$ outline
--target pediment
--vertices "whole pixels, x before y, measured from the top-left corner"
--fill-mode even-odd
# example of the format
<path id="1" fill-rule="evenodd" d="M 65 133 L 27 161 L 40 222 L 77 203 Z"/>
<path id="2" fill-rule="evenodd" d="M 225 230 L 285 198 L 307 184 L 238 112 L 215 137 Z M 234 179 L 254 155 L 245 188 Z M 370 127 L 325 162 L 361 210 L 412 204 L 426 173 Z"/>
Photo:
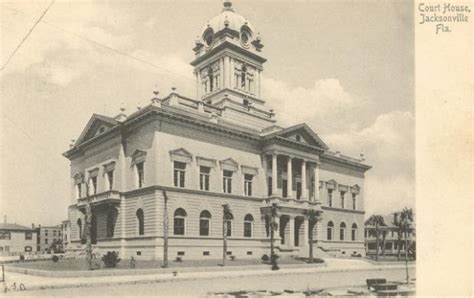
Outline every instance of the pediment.
<path id="1" fill-rule="evenodd" d="M 93 114 L 89 121 L 76 142 L 75 145 L 78 145 L 86 141 L 104 133 L 112 128 L 118 124 L 118 122 L 112 118 L 96 114 Z"/>
<path id="2" fill-rule="evenodd" d="M 318 147 L 325 149 L 328 149 L 328 147 L 316 133 L 306 124 L 302 123 L 276 132 L 271 134 L 270 136 L 279 136 L 295 142 L 301 143 L 307 145 Z"/>
<path id="3" fill-rule="evenodd" d="M 183 148 L 178 148 L 180 149 L 177 149 L 169 151 L 170 155 L 177 155 L 187 157 L 191 157 L 193 156 L 190 152 Z"/>
<path id="4" fill-rule="evenodd" d="M 233 159 L 232 158 L 228 158 L 224 160 L 219 161 L 222 169 L 231 171 L 236 172 L 238 169 L 239 164 Z"/>

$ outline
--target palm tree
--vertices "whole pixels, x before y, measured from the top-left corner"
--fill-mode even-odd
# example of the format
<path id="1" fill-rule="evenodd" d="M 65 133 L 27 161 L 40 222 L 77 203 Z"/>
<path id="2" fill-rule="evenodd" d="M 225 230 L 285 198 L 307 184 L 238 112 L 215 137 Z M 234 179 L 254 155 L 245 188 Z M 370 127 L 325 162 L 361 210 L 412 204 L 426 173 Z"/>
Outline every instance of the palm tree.
<path id="1" fill-rule="evenodd" d="M 225 263 L 227 255 L 227 239 L 228 227 L 227 223 L 231 218 L 231 212 L 230 208 L 228 204 L 224 204 L 223 206 L 222 204 L 223 210 L 223 260 L 222 265 L 225 266 Z"/>
<path id="2" fill-rule="evenodd" d="M 278 222 L 277 224 L 276 219 L 278 216 L 278 205 L 274 202 L 271 207 L 271 212 L 270 233 L 270 242 L 271 248 L 270 261 L 272 265 L 272 270 L 278 270 L 279 268 L 277 262 L 277 258 L 275 253 L 274 252 L 274 234 L 275 232 L 278 228 Z"/>
<path id="3" fill-rule="evenodd" d="M 164 198 L 164 204 L 163 225 L 164 240 L 163 247 L 163 268 L 167 268 L 168 266 L 168 228 L 169 224 L 168 219 L 168 214 L 167 207 L 168 197 L 165 189 L 162 191 Z"/>
<path id="4" fill-rule="evenodd" d="M 85 207 L 86 211 L 85 218 L 85 229 L 84 231 L 86 235 L 86 258 L 87 268 L 92 271 L 92 243 L 91 239 L 92 227 L 92 220 L 91 199 L 89 193 L 89 186 L 87 182 L 85 183 L 86 189 L 86 203 Z"/>
<path id="5" fill-rule="evenodd" d="M 309 258 L 308 262 L 313 264 L 313 229 L 317 222 L 321 220 L 322 219 L 321 215 L 321 211 L 317 211 L 313 209 L 310 209 L 306 211 L 306 216 L 308 219 L 309 231 Z"/>
<path id="6" fill-rule="evenodd" d="M 380 226 L 385 226 L 384 219 L 381 215 L 372 215 L 366 222 L 367 225 L 375 226 L 376 234 L 376 261 L 378 261 L 379 247 L 380 230 Z"/>
<path id="7" fill-rule="evenodd" d="M 409 283 L 408 260 L 408 232 L 410 224 L 413 222 L 413 210 L 410 208 L 409 210 L 406 206 L 400 214 L 400 218 L 403 224 L 404 231 L 405 235 L 405 258 L 406 272 L 407 286 Z"/>
<path id="8" fill-rule="evenodd" d="M 394 213 L 393 225 L 396 227 L 397 239 L 397 260 L 400 261 L 401 253 L 401 248 L 403 233 L 403 223 L 400 217 L 400 213 L 402 212 L 398 212 Z"/>

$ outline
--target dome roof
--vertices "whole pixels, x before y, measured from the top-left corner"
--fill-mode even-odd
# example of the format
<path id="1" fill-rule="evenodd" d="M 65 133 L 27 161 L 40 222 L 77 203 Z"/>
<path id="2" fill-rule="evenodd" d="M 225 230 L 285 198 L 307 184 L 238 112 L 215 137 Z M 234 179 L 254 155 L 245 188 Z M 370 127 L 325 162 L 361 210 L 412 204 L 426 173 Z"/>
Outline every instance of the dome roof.
<path id="1" fill-rule="evenodd" d="M 224 0 L 224 7 L 221 13 L 211 19 L 206 25 L 203 29 L 203 34 L 208 28 L 212 28 L 215 33 L 220 31 L 227 27 L 228 28 L 240 32 L 242 26 L 247 26 L 251 33 L 254 32 L 252 27 L 248 21 L 242 16 L 234 12 L 231 1 L 227 0 Z"/>

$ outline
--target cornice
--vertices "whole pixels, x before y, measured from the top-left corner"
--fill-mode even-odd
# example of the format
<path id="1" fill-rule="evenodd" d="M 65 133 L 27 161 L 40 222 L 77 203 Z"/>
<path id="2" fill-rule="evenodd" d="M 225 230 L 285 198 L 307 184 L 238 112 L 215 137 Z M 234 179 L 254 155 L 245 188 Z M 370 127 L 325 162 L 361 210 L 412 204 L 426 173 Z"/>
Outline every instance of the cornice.
<path id="1" fill-rule="evenodd" d="M 340 157 L 332 156 L 326 154 L 322 154 L 321 153 L 320 158 L 322 162 L 327 162 L 334 163 L 340 165 L 349 166 L 357 170 L 361 170 L 364 172 L 372 168 L 371 166 L 356 162 L 350 161 L 346 159 Z"/>
<path id="2" fill-rule="evenodd" d="M 216 54 L 216 52 L 220 51 L 224 49 L 230 49 L 242 54 L 244 54 L 254 60 L 260 63 L 264 63 L 267 59 L 263 58 L 263 57 L 252 52 L 242 48 L 228 41 L 224 41 L 209 51 L 204 54 L 200 56 L 195 58 L 190 64 L 193 66 L 196 66 L 201 62 Z"/>
<path id="3" fill-rule="evenodd" d="M 365 215 L 365 211 L 355 210 L 346 209 L 330 207 L 326 206 L 321 206 L 321 209 L 326 210 L 349 213 Z"/>

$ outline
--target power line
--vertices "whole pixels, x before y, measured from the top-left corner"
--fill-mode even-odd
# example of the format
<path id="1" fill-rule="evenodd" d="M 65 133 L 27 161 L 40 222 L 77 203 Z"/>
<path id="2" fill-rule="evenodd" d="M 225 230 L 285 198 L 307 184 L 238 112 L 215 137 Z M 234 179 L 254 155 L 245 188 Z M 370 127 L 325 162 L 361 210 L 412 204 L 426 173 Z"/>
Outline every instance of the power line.
<path id="1" fill-rule="evenodd" d="M 184 75 L 177 73 L 158 65 L 140 58 L 131 55 L 107 45 L 101 43 L 69 30 L 63 28 L 52 23 L 51 23 L 41 19 L 37 21 L 42 23 L 65 33 L 70 34 L 78 38 L 88 42 L 97 46 L 108 50 L 114 53 L 128 58 L 144 64 L 161 70 L 176 76 L 178 76 L 196 83 L 196 80 Z M 24 15 L 28 15 L 23 12 L 6 6 L 4 5 L 0 5 L 1 6 L 12 11 L 14 11 Z"/>
<path id="2" fill-rule="evenodd" d="M 52 0 L 52 1 L 49 5 L 34 24 L 28 32 L 15 49 L 9 57 L 4 65 L 2 66 L 1 70 L 2 72 L 9 63 L 16 53 L 27 39 L 31 34 L 35 28 L 45 15 L 52 6 L 54 4 L 55 0 Z"/>

